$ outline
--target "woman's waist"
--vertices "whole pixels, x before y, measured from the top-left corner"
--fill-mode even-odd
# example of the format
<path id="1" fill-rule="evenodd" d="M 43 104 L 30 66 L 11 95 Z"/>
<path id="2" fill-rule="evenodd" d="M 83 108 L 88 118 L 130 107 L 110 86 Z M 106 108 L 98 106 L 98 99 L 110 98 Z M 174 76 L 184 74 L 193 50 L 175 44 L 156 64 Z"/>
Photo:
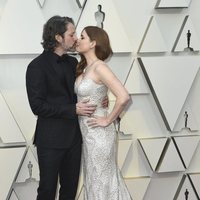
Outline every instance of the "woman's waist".
<path id="1" fill-rule="evenodd" d="M 93 114 L 91 115 L 103 116 L 107 116 L 108 112 L 107 108 L 99 107 L 97 105 L 97 107 Z"/>
<path id="2" fill-rule="evenodd" d="M 107 108 L 99 107 L 97 107 L 93 114 L 92 114 L 89 116 L 79 116 L 79 118 L 84 118 L 82 119 L 86 118 L 90 118 L 94 116 L 104 117 L 108 115 L 108 111 Z"/>

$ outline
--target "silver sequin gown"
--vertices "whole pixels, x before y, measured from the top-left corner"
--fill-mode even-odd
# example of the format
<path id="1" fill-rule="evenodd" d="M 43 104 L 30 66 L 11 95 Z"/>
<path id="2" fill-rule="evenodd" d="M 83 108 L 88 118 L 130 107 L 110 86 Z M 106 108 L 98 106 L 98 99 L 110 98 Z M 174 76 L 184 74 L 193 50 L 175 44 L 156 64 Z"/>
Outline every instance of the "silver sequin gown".
<path id="1" fill-rule="evenodd" d="M 88 127 L 87 123 L 88 117 L 83 116 L 79 116 L 79 122 L 82 134 L 83 140 L 83 149 L 82 154 L 84 181 L 84 200 L 131 200 L 130 194 L 129 194 L 123 179 L 118 168 L 116 160 L 116 131 L 114 125 L 112 124 L 105 128 L 101 127 L 93 128 Z M 101 105 L 102 100 L 105 96 L 108 90 L 106 86 L 95 83 L 92 79 L 88 78 L 83 78 L 79 84 L 75 83 L 75 92 L 77 93 L 78 101 L 80 101 L 85 98 L 89 98 L 91 103 L 97 104 L 97 108 L 94 114 L 98 116 L 103 116 L 107 115 L 107 109 L 102 108 Z"/>

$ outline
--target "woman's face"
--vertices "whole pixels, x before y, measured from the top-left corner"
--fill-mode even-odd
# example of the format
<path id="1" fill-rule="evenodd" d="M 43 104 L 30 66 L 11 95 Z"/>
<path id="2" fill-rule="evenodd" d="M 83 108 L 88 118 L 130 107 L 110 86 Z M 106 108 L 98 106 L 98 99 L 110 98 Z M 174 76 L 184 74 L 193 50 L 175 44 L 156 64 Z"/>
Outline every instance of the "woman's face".
<path id="1" fill-rule="evenodd" d="M 76 49 L 79 53 L 85 53 L 89 51 L 90 51 L 92 42 L 91 41 L 87 34 L 85 30 L 83 30 L 81 34 L 81 37 L 78 39 Z"/>

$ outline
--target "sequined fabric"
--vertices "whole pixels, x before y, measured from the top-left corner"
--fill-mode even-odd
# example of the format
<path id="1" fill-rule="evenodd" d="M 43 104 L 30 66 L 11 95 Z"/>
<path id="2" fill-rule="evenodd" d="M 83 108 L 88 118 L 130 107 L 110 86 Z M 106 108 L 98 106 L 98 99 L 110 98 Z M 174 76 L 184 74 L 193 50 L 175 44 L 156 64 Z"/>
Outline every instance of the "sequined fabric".
<path id="1" fill-rule="evenodd" d="M 123 179 L 117 166 L 116 159 L 116 133 L 115 128 L 113 124 L 105 128 L 101 127 L 93 128 L 88 127 L 87 123 L 88 117 L 83 116 L 79 116 L 79 121 L 83 139 L 83 149 L 82 160 L 83 164 L 84 184 L 84 200 L 132 200 L 129 194 Z M 107 109 L 102 108 L 101 104 L 102 100 L 106 95 L 108 90 L 106 86 L 95 83 L 92 79 L 88 78 L 83 78 L 79 84 L 75 84 L 75 92 L 77 93 L 78 101 L 85 99 L 89 99 L 91 103 L 97 104 L 97 108 L 94 115 L 103 116 L 107 115 Z"/>

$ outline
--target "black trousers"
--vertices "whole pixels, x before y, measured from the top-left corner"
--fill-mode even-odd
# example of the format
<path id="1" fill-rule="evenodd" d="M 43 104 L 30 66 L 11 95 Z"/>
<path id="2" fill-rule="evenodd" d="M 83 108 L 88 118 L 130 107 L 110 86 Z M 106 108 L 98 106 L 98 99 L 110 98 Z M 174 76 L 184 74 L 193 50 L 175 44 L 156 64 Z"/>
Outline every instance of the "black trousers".
<path id="1" fill-rule="evenodd" d="M 38 160 L 40 173 L 40 181 L 39 183 L 37 200 L 55 200 L 55 198 L 57 187 L 58 179 L 60 184 L 59 195 L 59 200 L 74 200 L 76 195 L 78 183 L 80 169 L 81 151 L 81 142 L 74 144 L 71 148 L 65 149 L 57 149 L 41 147 L 37 147 Z"/>

